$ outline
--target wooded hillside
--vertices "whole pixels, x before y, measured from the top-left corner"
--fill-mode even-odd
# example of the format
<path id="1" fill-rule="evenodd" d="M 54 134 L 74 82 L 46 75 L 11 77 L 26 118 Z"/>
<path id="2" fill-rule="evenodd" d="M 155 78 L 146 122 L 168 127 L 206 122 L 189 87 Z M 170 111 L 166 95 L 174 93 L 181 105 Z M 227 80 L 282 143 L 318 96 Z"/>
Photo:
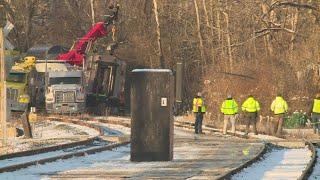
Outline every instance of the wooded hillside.
<path id="1" fill-rule="evenodd" d="M 209 111 L 218 112 L 220 104 L 227 94 L 232 94 L 239 103 L 243 101 L 249 93 L 255 95 L 262 105 L 263 114 L 268 114 L 271 101 L 277 93 L 282 93 L 289 102 L 290 111 L 301 110 L 308 111 L 310 102 L 319 89 L 319 83 L 320 71 L 319 66 L 320 54 L 319 50 L 320 42 L 320 1 L 316 0 L 181 0 L 119 0 L 120 8 L 120 17 L 117 26 L 116 38 L 119 46 L 115 53 L 120 58 L 153 68 L 174 68 L 177 62 L 183 62 L 185 69 L 185 83 L 184 96 L 189 100 L 185 102 L 186 108 L 190 105 L 190 100 L 198 90 L 204 92 Z M 11 0 L 9 5 L 13 12 L 8 18 L 17 27 L 10 35 L 10 39 L 20 51 L 24 51 L 36 44 L 62 44 L 70 47 L 75 40 L 83 35 L 94 23 L 102 20 L 108 6 L 112 2 L 104 0 Z M 98 41 L 99 46 L 105 48 L 112 38 L 108 37 Z"/>

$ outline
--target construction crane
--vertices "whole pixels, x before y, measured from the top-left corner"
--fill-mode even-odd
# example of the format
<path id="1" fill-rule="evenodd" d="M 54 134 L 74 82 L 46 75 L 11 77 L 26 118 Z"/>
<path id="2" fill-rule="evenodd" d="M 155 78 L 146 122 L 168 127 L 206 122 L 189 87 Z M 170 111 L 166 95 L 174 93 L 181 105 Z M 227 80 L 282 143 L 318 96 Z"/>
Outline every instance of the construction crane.
<path id="1" fill-rule="evenodd" d="M 114 23 L 114 22 L 117 18 L 118 15 L 119 5 L 115 6 L 117 7 L 112 7 L 110 15 L 107 15 L 104 22 L 98 22 L 86 33 L 87 34 L 78 40 L 70 51 L 66 53 L 58 55 L 57 59 L 65 61 L 69 63 L 69 64 L 81 66 L 83 64 L 85 57 L 86 51 L 90 45 L 92 43 L 98 38 L 106 36 L 113 29 L 109 30 L 109 26 Z"/>

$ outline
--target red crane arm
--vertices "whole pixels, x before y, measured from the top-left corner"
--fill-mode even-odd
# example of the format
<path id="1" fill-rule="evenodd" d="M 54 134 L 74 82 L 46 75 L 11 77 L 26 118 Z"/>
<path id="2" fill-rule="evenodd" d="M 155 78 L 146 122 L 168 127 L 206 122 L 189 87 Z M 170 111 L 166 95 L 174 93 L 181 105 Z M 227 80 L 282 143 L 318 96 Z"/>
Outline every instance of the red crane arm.
<path id="1" fill-rule="evenodd" d="M 73 65 L 82 65 L 82 64 L 84 60 L 85 51 L 89 42 L 90 41 L 94 42 L 96 39 L 104 36 L 108 33 L 105 27 L 105 23 L 103 22 L 97 22 L 87 33 L 87 34 L 77 41 L 73 49 L 68 52 L 64 54 L 59 54 L 57 58 L 57 59 L 62 60 L 64 60 Z"/>
<path id="2" fill-rule="evenodd" d="M 66 61 L 71 64 L 73 65 L 77 65 L 81 66 L 83 63 L 85 57 L 85 53 L 87 46 L 90 41 L 93 42 L 98 38 L 105 36 L 108 34 L 107 29 L 108 25 L 110 25 L 117 17 L 119 7 L 117 4 L 117 6 L 112 13 L 112 15 L 108 16 L 105 22 L 99 22 L 94 25 L 86 34 L 85 36 L 78 40 L 73 48 L 73 49 L 66 53 L 58 55 L 57 59 Z"/>

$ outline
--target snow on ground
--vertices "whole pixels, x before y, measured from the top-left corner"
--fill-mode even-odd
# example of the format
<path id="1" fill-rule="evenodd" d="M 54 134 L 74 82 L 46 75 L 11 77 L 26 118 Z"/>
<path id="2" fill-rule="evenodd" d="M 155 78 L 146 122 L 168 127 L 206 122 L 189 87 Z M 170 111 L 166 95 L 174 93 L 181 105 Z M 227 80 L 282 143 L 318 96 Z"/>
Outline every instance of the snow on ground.
<path id="1" fill-rule="evenodd" d="M 125 135 L 130 135 L 131 133 L 131 128 L 126 127 L 119 125 L 110 124 L 104 123 L 93 121 L 88 121 L 86 122 L 90 123 L 106 128 L 107 131 L 109 131 L 104 134 L 107 135 L 121 135 L 120 133 L 124 134 Z M 193 134 L 187 131 L 180 130 L 183 128 L 179 128 L 175 127 L 174 131 L 174 135 L 175 134 L 182 136 L 188 136 L 186 137 L 194 136 Z"/>
<path id="2" fill-rule="evenodd" d="M 99 147 L 103 146 L 101 145 L 106 145 L 106 143 L 102 143 L 104 144 L 99 144 L 92 146 L 88 145 L 87 147 L 86 145 L 69 148 L 61 150 L 54 151 L 45 153 L 42 153 L 34 155 L 19 157 L 2 160 L 0 160 L 0 168 L 13 165 L 18 164 L 24 163 L 32 161 L 39 160 L 44 158 L 48 158 L 57 156 L 62 155 L 68 153 L 73 153 L 88 150 L 93 149 Z"/>
<path id="3" fill-rule="evenodd" d="M 319 180 L 320 178 L 320 148 L 318 148 L 317 151 L 317 155 L 318 155 L 315 167 L 314 166 L 313 172 L 309 178 L 309 180 L 317 180 L 317 179 Z"/>
<path id="4" fill-rule="evenodd" d="M 130 122 L 131 121 L 131 117 L 127 117 L 113 116 L 107 116 L 109 117 L 101 116 L 97 116 L 93 118 L 96 119 L 100 120 L 98 119 L 103 120 L 105 119 L 110 120 L 108 119 L 113 120 L 126 121 Z"/>
<path id="5" fill-rule="evenodd" d="M 73 124 L 72 123 L 68 123 L 53 121 L 43 121 L 32 124 L 34 139 L 23 139 L 23 137 L 8 138 L 7 149 L 1 152 L 8 153 L 23 151 L 38 148 L 45 147 L 73 142 L 82 139 L 90 137 L 98 136 L 99 132 L 91 128 Z"/>
<path id="6" fill-rule="evenodd" d="M 211 137 L 207 137 L 203 135 L 197 135 L 175 128 L 174 133 L 180 137 L 175 139 L 176 144 L 174 147 L 174 160 L 170 162 L 130 162 L 130 145 L 124 146 L 112 151 L 106 151 L 82 157 L 77 157 L 45 164 L 41 165 L 33 166 L 13 172 L 4 173 L 0 174 L 0 179 L 14 179 L 18 177 L 22 177 L 25 179 L 42 179 L 57 178 L 62 177 L 56 174 L 65 174 L 65 176 L 78 177 L 78 179 L 85 179 L 86 173 L 91 174 L 96 177 L 100 177 L 96 173 L 102 173 L 106 174 L 110 173 L 110 177 L 120 175 L 122 178 L 124 173 L 130 177 L 140 176 L 153 177 L 163 176 L 174 177 L 190 177 L 205 171 L 213 176 L 218 176 L 211 171 L 216 169 L 217 167 L 225 169 L 225 165 L 232 164 L 234 160 L 237 166 L 251 157 L 251 153 L 255 154 L 258 148 L 249 152 L 250 156 L 243 155 L 242 151 L 237 152 L 241 148 L 242 150 L 242 144 L 233 145 L 233 148 L 227 149 L 222 152 L 218 149 L 225 147 L 220 147 L 219 142 L 220 138 Z M 235 148 L 235 153 L 234 157 L 228 157 L 231 151 L 229 150 Z M 217 154 L 221 154 L 225 154 L 218 157 L 223 159 L 214 162 L 217 157 Z M 213 138 L 207 142 L 205 138 Z M 197 137 L 200 141 L 194 140 Z M 149 175 L 148 172 L 154 172 Z M 169 173 L 171 176 L 163 173 Z"/>
<path id="7" fill-rule="evenodd" d="M 0 175 L 0 179 L 14 179 L 17 177 L 24 177 L 24 179 L 32 180 L 35 179 L 49 179 L 53 175 L 60 173 L 70 173 L 74 172 L 85 171 L 89 169 L 93 169 L 98 171 L 101 170 L 116 171 L 120 169 L 128 171 L 134 171 L 138 172 L 144 171 L 149 169 L 162 168 L 169 166 L 173 162 L 130 162 L 130 145 L 125 145 L 127 146 L 120 147 L 112 151 L 106 151 L 86 156 L 87 157 L 77 157 L 69 159 L 56 161 L 56 162 L 49 163 L 42 165 L 33 166 L 13 172 L 1 173 Z M 200 149 L 197 148 L 191 152 L 186 156 L 182 153 L 186 151 L 186 147 L 189 151 L 191 147 L 186 145 L 184 148 L 175 148 L 174 159 L 178 162 L 186 159 L 198 158 L 198 154 L 194 153 Z M 194 155 L 190 157 L 190 153 Z"/>
<path id="8" fill-rule="evenodd" d="M 34 137 L 35 139 L 40 138 L 44 139 L 45 138 L 62 138 L 69 137 L 77 135 L 87 135 L 91 137 L 98 136 L 99 132 L 94 129 L 85 126 L 77 125 L 72 123 L 68 123 L 55 121 L 50 121 L 43 124 L 39 124 L 35 126 L 36 128 L 34 132 L 36 132 Z"/>
<path id="9" fill-rule="evenodd" d="M 118 149 L 111 151 L 106 151 L 83 157 L 76 157 L 69 159 L 56 161 L 51 163 L 49 163 L 42 165 L 31 166 L 27 168 L 12 172 L 0 173 L 0 179 L 8 179 L 8 180 L 21 178 L 31 180 L 46 179 L 50 175 L 52 175 L 62 171 L 66 171 L 76 169 L 90 167 L 98 166 L 104 163 L 108 163 L 109 165 L 116 166 L 123 165 L 126 163 L 117 164 L 117 160 L 122 160 L 128 161 L 130 156 L 129 151 L 130 153 L 130 148 L 127 144 L 127 146 L 118 148 Z"/>
<path id="10" fill-rule="evenodd" d="M 280 138 L 273 136 L 262 134 L 254 135 L 254 133 L 249 133 L 248 136 L 251 137 L 263 140 L 282 140 L 284 139 Z"/>
<path id="11" fill-rule="evenodd" d="M 93 124 L 99 126 L 100 126 L 105 128 L 104 133 L 105 135 L 109 135 L 111 136 L 113 135 L 118 136 L 123 134 L 128 135 L 131 133 L 131 129 L 130 128 L 119 125 L 116 125 L 104 123 L 93 121 L 87 121 L 85 122 Z"/>
<path id="12" fill-rule="evenodd" d="M 244 180 L 249 179 L 253 180 L 266 179 L 298 179 L 307 165 L 311 158 L 311 151 L 307 147 L 299 149 L 273 149 L 265 155 L 263 159 L 246 168 L 239 173 L 234 175 L 232 178 L 234 180 Z"/>

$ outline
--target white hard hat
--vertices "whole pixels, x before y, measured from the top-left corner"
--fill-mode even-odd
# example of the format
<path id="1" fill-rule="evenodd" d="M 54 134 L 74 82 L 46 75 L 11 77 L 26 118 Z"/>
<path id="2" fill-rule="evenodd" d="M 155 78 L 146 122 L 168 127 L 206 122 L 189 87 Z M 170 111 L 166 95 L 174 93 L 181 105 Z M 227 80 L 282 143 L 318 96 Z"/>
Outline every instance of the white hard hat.
<path id="1" fill-rule="evenodd" d="M 202 96 L 201 92 L 197 92 L 197 96 Z"/>

